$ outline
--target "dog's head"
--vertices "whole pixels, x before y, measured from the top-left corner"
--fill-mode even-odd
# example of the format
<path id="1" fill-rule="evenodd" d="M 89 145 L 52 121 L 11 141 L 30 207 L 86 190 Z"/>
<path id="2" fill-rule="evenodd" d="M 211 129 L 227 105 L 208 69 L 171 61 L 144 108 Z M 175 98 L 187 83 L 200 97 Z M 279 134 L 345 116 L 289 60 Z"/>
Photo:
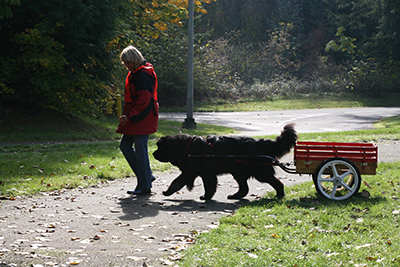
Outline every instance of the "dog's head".
<path id="1" fill-rule="evenodd" d="M 192 136 L 186 135 L 177 135 L 175 136 L 167 136 L 160 138 L 157 142 L 157 150 L 153 154 L 154 158 L 161 162 L 169 162 L 174 165 L 179 167 L 180 163 L 183 161 L 186 156 L 185 154 L 186 148 Z"/>

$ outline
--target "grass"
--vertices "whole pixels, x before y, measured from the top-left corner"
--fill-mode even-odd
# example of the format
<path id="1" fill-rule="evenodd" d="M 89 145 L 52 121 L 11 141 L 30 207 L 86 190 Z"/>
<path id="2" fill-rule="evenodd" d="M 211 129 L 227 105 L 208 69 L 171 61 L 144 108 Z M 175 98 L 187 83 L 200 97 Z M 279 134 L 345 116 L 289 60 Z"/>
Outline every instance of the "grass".
<path id="1" fill-rule="evenodd" d="M 268 193 L 264 198 L 239 209 L 235 214 L 221 219 L 218 228 L 198 236 L 195 242 L 184 254 L 178 266 L 324 266 L 400 266 L 400 233 L 399 229 L 400 211 L 400 185 L 399 181 L 400 173 L 400 162 L 380 164 L 377 175 L 373 176 L 363 176 L 363 180 L 367 182 L 369 186 L 363 184 L 360 190 L 368 190 L 372 197 L 353 196 L 350 200 L 337 202 L 321 198 L 316 193 L 313 183 L 309 182 L 287 188 L 288 195 L 282 200 L 275 199 L 272 192 Z"/>
<path id="2" fill-rule="evenodd" d="M 178 265 L 182 267 L 189 266 L 303 266 L 400 266 L 400 234 L 399 230 L 400 212 L 400 162 L 379 164 L 376 176 L 364 175 L 360 191 L 367 190 L 370 194 L 369 198 L 362 197 L 361 194 L 344 201 L 336 202 L 320 197 L 317 193 L 312 181 L 286 188 L 286 197 L 281 200 L 274 198 L 274 192 L 269 192 L 264 198 L 239 209 L 231 216 L 222 218 L 217 229 L 198 235 L 194 245 L 184 252 Z M 375 126 L 379 129 L 348 132 L 300 134 L 300 140 L 360 142 L 392 139 L 398 141 L 400 130 L 400 115 L 380 121 Z"/>
<path id="3" fill-rule="evenodd" d="M 39 139 L 34 142 L 43 142 L 39 144 L 17 144 L 0 146 L 0 166 L 2 166 L 0 173 L 0 195 L 4 195 L 13 196 L 25 194 L 36 194 L 43 191 L 51 191 L 66 188 L 74 188 L 80 186 L 86 187 L 107 181 L 121 178 L 132 175 L 132 171 L 119 150 L 119 142 L 115 140 L 98 142 L 47 143 Z M 158 162 L 154 159 L 152 154 L 156 148 L 156 138 L 162 135 L 185 133 L 196 135 L 201 135 L 214 134 L 215 132 L 228 134 L 233 132 L 233 129 L 210 125 L 198 124 L 196 130 L 180 129 L 181 123 L 165 121 L 160 121 L 160 129 L 149 141 L 149 155 L 153 172 L 159 172 L 166 171 L 171 165 Z"/>
<path id="4" fill-rule="evenodd" d="M 348 96 L 327 96 L 323 95 L 315 96 L 309 95 L 302 98 L 296 99 L 277 99 L 265 100 L 243 99 L 235 101 L 218 100 L 212 103 L 202 103 L 199 105 L 195 106 L 195 111 L 208 112 L 252 111 L 279 110 L 306 109 L 325 108 L 344 108 L 377 107 L 398 107 L 400 102 L 400 95 L 394 95 L 389 98 L 371 98 Z M 166 112 L 179 111 L 184 112 L 185 108 L 164 108 L 163 111 Z"/>

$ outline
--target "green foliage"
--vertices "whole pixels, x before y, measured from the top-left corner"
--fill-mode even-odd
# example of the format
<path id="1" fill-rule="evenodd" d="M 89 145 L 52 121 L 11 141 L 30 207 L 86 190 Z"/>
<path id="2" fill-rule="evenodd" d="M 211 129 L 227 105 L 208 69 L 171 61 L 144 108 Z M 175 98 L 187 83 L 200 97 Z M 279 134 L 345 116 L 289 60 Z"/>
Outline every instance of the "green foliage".
<path id="1" fill-rule="evenodd" d="M 113 27 L 117 14 L 118 1 L 115 5 L 108 1 L 84 1 L 41 1 L 37 2 L 21 1 L 21 6 L 13 10 L 14 16 L 0 21 L 1 41 L 0 45 L 1 55 L 0 70 L 2 74 L 0 80 L 0 92 L 2 96 L 2 101 L 13 101 L 23 105 L 40 105 L 66 112 L 92 111 L 99 112 L 95 109 L 107 104 L 105 100 L 109 94 L 105 83 L 110 79 L 107 69 L 111 66 L 110 55 L 105 53 L 106 44 L 113 36 Z"/>
<path id="2" fill-rule="evenodd" d="M 332 0 L 334 1 L 324 1 L 332 12 L 329 14 L 329 23 L 338 27 L 344 27 L 348 33 L 347 34 L 358 40 L 355 44 L 367 58 L 374 58 L 377 62 L 392 59 L 398 61 L 400 60 L 400 54 L 398 48 L 400 44 L 400 38 L 396 33 L 399 25 L 400 13 L 400 6 L 398 1 L 385 0 L 381 1 L 368 0 L 358 1 Z"/>
<path id="3" fill-rule="evenodd" d="M 4 18 L 9 18 L 13 16 L 12 9 L 11 11 L 11 6 L 21 5 L 20 4 L 20 0 L 0 0 L 0 20 Z"/>
<path id="4" fill-rule="evenodd" d="M 207 6 L 208 14 L 204 19 L 204 24 L 210 24 L 214 30 L 213 39 L 217 39 L 227 33 L 237 31 L 241 31 L 243 36 L 236 41 L 244 41 L 254 43 L 266 42 L 269 38 L 268 33 L 275 30 L 279 29 L 281 23 L 293 23 L 296 27 L 301 28 L 303 19 L 301 15 L 302 5 L 302 1 L 296 0 L 285 0 L 281 1 L 273 0 L 220 0 Z"/>
<path id="5" fill-rule="evenodd" d="M 159 102 L 161 107 L 166 106 L 184 106 L 186 103 L 187 75 L 187 33 L 185 28 L 174 25 L 172 25 L 164 32 L 165 34 L 153 41 L 151 46 L 145 47 L 143 50 L 148 60 L 154 64 L 157 74 L 159 80 L 158 89 Z"/>
<path id="6" fill-rule="evenodd" d="M 385 0 L 381 1 L 368 0 L 356 1 L 334 0 L 330 1 L 266 0 L 195 1 L 195 99 L 196 103 L 219 99 L 239 100 L 242 96 L 252 91 L 260 93 L 259 84 L 269 88 L 276 88 L 277 84 L 300 81 L 316 85 L 310 91 L 318 90 L 321 95 L 339 90 L 357 94 L 376 95 L 397 93 L 399 89 L 400 38 L 397 33 L 400 19 L 400 7 L 398 1 Z M 109 114 L 113 108 L 115 95 L 123 92 L 126 69 L 120 64 L 118 56 L 122 49 L 131 44 L 137 46 L 154 65 L 159 78 L 159 99 L 162 106 L 183 106 L 186 102 L 187 2 L 182 0 L 157 0 L 151 1 L 135 0 L 124 1 L 92 0 L 56 1 L 0 0 L 0 105 L 10 101 L 23 105 L 39 105 L 66 112 L 84 112 Z M 253 97 L 267 99 L 274 97 L 274 93 L 267 92 Z M 287 95 L 295 97 L 291 90 Z"/>
<path id="7" fill-rule="evenodd" d="M 357 52 L 357 48 L 355 44 L 353 43 L 357 40 L 354 38 L 348 37 L 344 35 L 344 33 L 345 29 L 343 27 L 339 27 L 335 36 L 339 39 L 336 41 L 332 40 L 327 43 L 325 49 L 326 52 L 330 52 L 330 51 L 343 53 L 351 55 L 356 53 Z"/>
<path id="8" fill-rule="evenodd" d="M 268 99 L 276 95 L 268 90 L 260 90 L 260 84 L 267 88 L 274 88 L 277 84 L 300 83 L 315 85 L 307 91 L 315 93 L 317 90 L 321 95 L 345 92 L 360 95 L 373 96 L 396 93 L 399 89 L 398 72 L 398 52 L 399 42 L 395 27 L 399 19 L 399 5 L 391 1 L 375 1 L 369 0 L 350 2 L 342 0 L 326 1 L 263 1 L 262 5 L 259 1 L 232 1 L 222 0 L 209 5 L 209 13 L 200 24 L 202 30 L 212 29 L 212 39 L 201 46 L 204 52 L 198 55 L 197 82 L 195 92 L 199 97 L 198 101 L 208 101 L 217 97 L 234 100 L 247 93 L 256 92 L 253 97 Z M 288 87 L 288 96 L 296 97 L 297 90 Z M 213 62 L 220 62 L 219 69 L 213 68 Z M 288 9 L 292 12 L 283 12 Z M 228 77 L 233 79 L 226 81 Z M 260 18 L 261 13 L 264 17 Z"/>

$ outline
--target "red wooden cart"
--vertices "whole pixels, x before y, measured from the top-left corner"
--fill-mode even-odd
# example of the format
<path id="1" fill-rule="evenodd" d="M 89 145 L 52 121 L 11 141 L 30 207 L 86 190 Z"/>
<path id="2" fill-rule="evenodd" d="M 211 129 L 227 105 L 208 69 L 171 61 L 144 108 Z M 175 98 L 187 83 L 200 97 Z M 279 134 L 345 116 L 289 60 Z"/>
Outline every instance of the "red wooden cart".
<path id="1" fill-rule="evenodd" d="M 316 142 L 298 141 L 295 146 L 294 151 L 294 160 L 296 168 L 296 173 L 312 174 L 313 179 L 317 192 L 321 195 L 329 199 L 338 200 L 346 199 L 358 192 L 361 184 L 361 174 L 372 175 L 376 174 L 378 154 L 378 150 L 376 145 L 369 143 L 349 143 L 327 142 Z"/>

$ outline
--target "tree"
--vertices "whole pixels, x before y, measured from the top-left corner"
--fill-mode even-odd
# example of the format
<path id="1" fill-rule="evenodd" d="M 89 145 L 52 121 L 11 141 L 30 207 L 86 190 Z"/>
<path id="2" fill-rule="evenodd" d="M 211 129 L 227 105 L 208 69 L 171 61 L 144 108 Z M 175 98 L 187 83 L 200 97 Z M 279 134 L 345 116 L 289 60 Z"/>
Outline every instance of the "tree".
<path id="1" fill-rule="evenodd" d="M 30 1 L 26 0 L 2 0 L 0 7 L 0 58 L 0 94 L 2 103 L 12 101 L 22 105 L 40 105 L 67 112 L 100 112 L 108 109 L 112 99 L 109 85 L 120 78 L 115 68 L 120 65 L 118 54 L 125 45 L 132 44 L 138 46 L 148 46 L 150 42 L 163 34 L 169 25 L 180 24 L 186 13 L 184 0 L 156 0 L 152 1 L 136 0 L 73 0 L 69 1 L 55 0 Z M 204 12 L 203 4 L 211 0 L 196 1 L 197 10 Z"/>
<path id="2" fill-rule="evenodd" d="M 13 16 L 13 14 L 11 10 L 11 6 L 16 6 L 20 5 L 20 0 L 0 0 L 0 19 L 7 18 L 9 18 Z"/>
<path id="3" fill-rule="evenodd" d="M 13 8 L 14 17 L 0 20 L 0 53 L 2 59 L 0 63 L 0 91 L 3 100 L 15 101 L 23 105 L 33 105 L 37 104 L 64 111 L 78 110 L 83 111 L 102 104 L 107 95 L 104 89 L 104 82 L 110 78 L 107 69 L 110 65 L 110 54 L 106 53 L 106 42 L 112 38 L 119 6 L 118 2 L 103 0 L 98 1 L 90 0 L 83 0 L 65 1 L 59 0 L 34 2 L 21 0 L 21 6 Z"/>

